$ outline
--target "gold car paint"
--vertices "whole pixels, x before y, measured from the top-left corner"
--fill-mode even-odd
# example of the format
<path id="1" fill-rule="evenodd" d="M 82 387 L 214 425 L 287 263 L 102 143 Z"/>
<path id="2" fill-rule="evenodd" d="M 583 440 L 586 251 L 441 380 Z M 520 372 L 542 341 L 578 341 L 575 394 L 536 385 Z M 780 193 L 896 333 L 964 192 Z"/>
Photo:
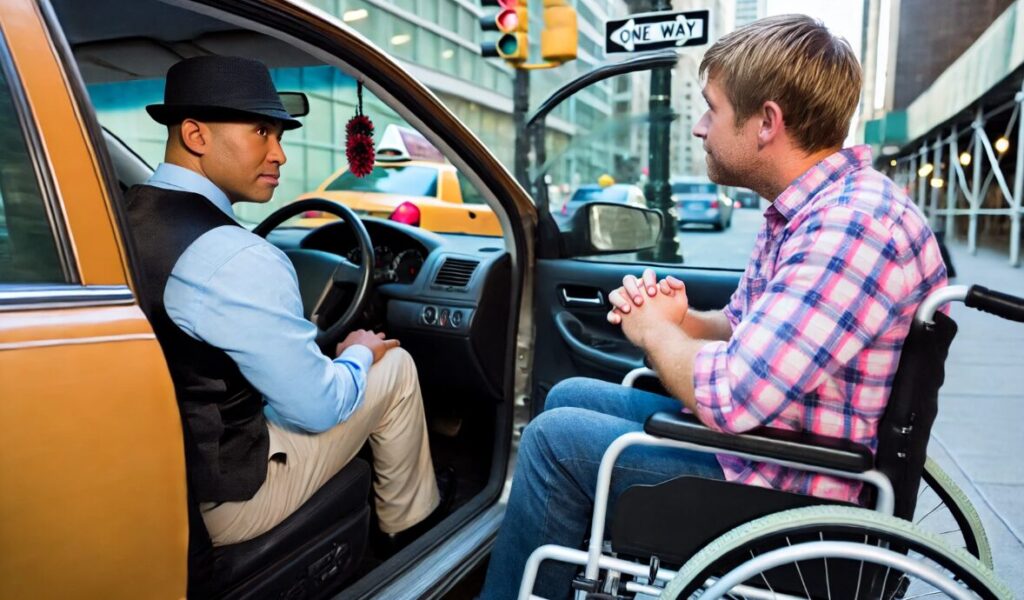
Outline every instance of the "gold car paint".
<path id="1" fill-rule="evenodd" d="M 0 25 L 39 136 L 48 173 L 73 258 L 79 284 L 56 288 L 68 298 L 56 303 L 42 302 L 28 290 L 24 305 L 0 305 L 0 533 L 0 598 L 139 597 L 183 598 L 185 594 L 188 526 L 182 432 L 173 389 L 162 352 L 142 311 L 133 300 L 109 196 L 80 114 L 71 98 L 67 79 L 38 7 L 31 0 L 5 0 L 0 3 Z M 90 293 L 97 285 L 121 293 L 112 301 Z"/>

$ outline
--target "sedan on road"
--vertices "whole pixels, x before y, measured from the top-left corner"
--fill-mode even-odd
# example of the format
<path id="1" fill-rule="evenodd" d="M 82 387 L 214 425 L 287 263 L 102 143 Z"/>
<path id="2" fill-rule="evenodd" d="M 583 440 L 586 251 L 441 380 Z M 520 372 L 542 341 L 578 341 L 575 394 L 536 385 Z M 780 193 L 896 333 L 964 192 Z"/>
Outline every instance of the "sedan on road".
<path id="1" fill-rule="evenodd" d="M 680 226 L 688 224 L 707 224 L 720 231 L 731 226 L 733 206 L 732 201 L 722 193 L 718 184 L 702 178 L 678 177 L 671 180 L 671 198 L 676 207 Z"/>

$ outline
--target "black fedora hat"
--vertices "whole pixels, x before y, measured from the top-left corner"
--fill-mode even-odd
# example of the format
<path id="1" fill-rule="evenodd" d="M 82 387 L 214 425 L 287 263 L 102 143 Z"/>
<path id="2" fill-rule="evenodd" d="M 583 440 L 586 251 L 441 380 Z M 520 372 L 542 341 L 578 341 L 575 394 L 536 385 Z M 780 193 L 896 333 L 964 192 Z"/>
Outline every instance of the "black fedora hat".
<path id="1" fill-rule="evenodd" d="M 183 60 L 172 66 L 167 73 L 163 104 L 146 105 L 146 110 L 153 119 L 164 125 L 176 124 L 185 118 L 216 120 L 250 119 L 254 117 L 270 118 L 281 122 L 286 130 L 301 127 L 302 123 L 293 117 L 305 115 L 309 106 L 302 94 L 299 102 L 288 102 L 301 107 L 290 112 L 286 110 L 281 95 L 276 90 L 266 66 L 261 62 L 240 57 L 218 56 L 203 56 Z"/>

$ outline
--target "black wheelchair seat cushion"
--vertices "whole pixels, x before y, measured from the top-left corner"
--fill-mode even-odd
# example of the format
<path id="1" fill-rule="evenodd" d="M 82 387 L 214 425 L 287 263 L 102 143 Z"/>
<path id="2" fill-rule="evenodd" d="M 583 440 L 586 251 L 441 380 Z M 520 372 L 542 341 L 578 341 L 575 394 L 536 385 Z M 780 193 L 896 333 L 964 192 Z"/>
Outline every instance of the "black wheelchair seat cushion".
<path id="1" fill-rule="evenodd" d="M 850 505 L 841 502 L 737 483 L 689 476 L 681 476 L 659 484 L 630 486 L 617 500 L 611 524 L 612 547 L 617 554 L 646 559 L 652 555 L 658 556 L 661 562 L 674 567 L 680 566 L 702 548 L 733 528 L 768 514 L 799 507 L 826 504 Z"/>
<path id="2" fill-rule="evenodd" d="M 365 549 L 369 523 L 369 492 L 371 480 L 371 469 L 365 461 L 357 458 L 352 461 L 327 482 L 293 514 L 271 530 L 251 540 L 213 549 L 215 582 L 212 589 L 225 591 L 234 597 L 233 588 L 257 587 L 260 596 L 269 591 L 266 587 L 270 579 L 288 581 L 318 572 L 317 561 L 325 561 L 322 567 L 332 568 L 327 562 L 335 562 L 336 571 L 352 572 L 358 564 Z M 343 577 L 346 573 L 332 572 L 331 578 Z M 246 585 L 246 579 L 260 579 L 253 585 Z"/>

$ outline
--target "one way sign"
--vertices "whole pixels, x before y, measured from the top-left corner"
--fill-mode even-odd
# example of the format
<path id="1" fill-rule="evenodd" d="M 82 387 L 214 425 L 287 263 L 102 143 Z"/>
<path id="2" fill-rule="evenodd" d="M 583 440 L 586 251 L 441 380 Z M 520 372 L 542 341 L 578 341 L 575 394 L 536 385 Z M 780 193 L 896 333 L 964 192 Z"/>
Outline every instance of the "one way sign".
<path id="1" fill-rule="evenodd" d="M 708 43 L 708 32 L 709 10 L 704 10 L 684 12 L 662 12 L 637 14 L 625 19 L 606 22 L 605 49 L 607 53 L 637 52 L 678 47 L 703 45 Z"/>

